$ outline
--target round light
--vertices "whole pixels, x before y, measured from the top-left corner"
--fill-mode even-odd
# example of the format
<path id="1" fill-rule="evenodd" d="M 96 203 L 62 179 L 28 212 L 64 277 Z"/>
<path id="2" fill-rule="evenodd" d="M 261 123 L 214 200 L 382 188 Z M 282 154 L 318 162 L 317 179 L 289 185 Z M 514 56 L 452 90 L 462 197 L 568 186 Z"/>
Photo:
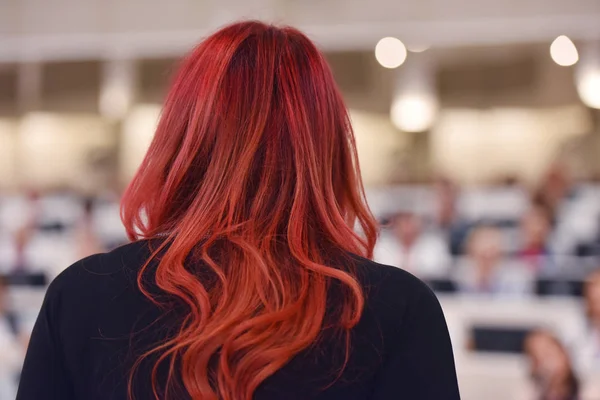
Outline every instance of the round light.
<path id="1" fill-rule="evenodd" d="M 378 42 L 375 49 L 375 56 L 377 60 L 383 67 L 391 69 L 396 68 L 403 64 L 407 56 L 407 51 L 405 45 L 399 39 L 392 37 L 385 37 Z"/>
<path id="2" fill-rule="evenodd" d="M 550 47 L 550 53 L 552 58 L 554 62 L 561 66 L 569 66 L 573 65 L 578 62 L 579 57 L 577 49 L 573 42 L 566 36 L 562 35 L 555 39 L 552 43 Z"/>
<path id="3" fill-rule="evenodd" d="M 600 65 L 599 67 L 586 69 L 581 72 L 577 80 L 577 89 L 580 97 L 584 104 L 592 108 L 600 109 Z"/>
<path id="4" fill-rule="evenodd" d="M 421 94 L 415 93 L 413 94 L 405 94 L 398 96 L 393 102 L 390 111 L 392 123 L 400 130 L 408 132 L 422 132 L 427 130 L 432 126 L 436 116 L 437 110 L 437 103 L 435 97 L 425 93 Z"/>

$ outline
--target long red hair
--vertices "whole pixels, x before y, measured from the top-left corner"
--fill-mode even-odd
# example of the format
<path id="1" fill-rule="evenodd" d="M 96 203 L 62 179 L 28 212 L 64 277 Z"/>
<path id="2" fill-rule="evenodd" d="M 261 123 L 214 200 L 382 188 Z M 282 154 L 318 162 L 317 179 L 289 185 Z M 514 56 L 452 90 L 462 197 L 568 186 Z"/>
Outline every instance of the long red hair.
<path id="1" fill-rule="evenodd" d="M 348 113 L 323 55 L 305 35 L 290 27 L 281 28 L 258 22 L 242 22 L 223 28 L 206 39 L 183 60 L 166 100 L 156 133 L 146 156 L 123 197 L 121 214 L 131 240 L 165 237 L 137 277 L 140 290 L 156 304 L 165 306 L 164 298 L 174 298 L 186 305 L 186 315 L 176 333 L 141 357 L 156 360 L 151 382 L 155 398 L 167 398 L 174 380 L 179 381 L 193 400 L 249 400 L 262 382 L 318 340 L 325 325 L 337 327 L 347 338 L 362 314 L 364 296 L 349 257 L 343 263 L 338 256 L 353 254 L 371 258 L 376 236 L 376 224 L 365 203 L 354 139 Z M 330 316 L 326 297 L 332 283 L 343 288 L 343 301 Z M 152 259 L 158 264 L 152 272 L 159 295 L 148 289 L 146 275 Z M 158 367 L 162 364 L 169 368 L 166 382 L 159 382 Z M 206 282 L 191 265 L 200 266 L 214 278 Z"/>

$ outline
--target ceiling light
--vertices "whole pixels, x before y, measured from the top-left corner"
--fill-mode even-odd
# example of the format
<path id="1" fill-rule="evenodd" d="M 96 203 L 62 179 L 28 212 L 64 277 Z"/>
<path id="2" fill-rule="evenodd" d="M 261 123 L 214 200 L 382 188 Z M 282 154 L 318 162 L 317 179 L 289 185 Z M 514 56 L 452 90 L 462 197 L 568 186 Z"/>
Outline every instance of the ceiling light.
<path id="1" fill-rule="evenodd" d="M 392 37 L 385 37 L 378 42 L 375 49 L 375 55 L 377 60 L 383 67 L 391 69 L 396 68 L 403 64 L 407 56 L 407 51 L 405 45 L 399 39 Z"/>
<path id="2" fill-rule="evenodd" d="M 398 129 L 408 132 L 420 132 L 427 131 L 434 123 L 437 113 L 438 107 L 436 97 L 430 93 L 424 92 L 415 92 L 411 93 L 400 93 L 394 100 L 392 104 L 390 114 L 392 122 Z"/>
<path id="3" fill-rule="evenodd" d="M 581 72 L 578 76 L 576 84 L 578 93 L 583 103 L 589 107 L 593 108 L 600 109 L 600 66 L 593 68 L 587 68 Z"/>
<path id="4" fill-rule="evenodd" d="M 567 36 L 561 35 L 555 39 L 552 43 L 550 47 L 550 53 L 552 58 L 558 65 L 563 66 L 569 66 L 573 65 L 578 62 L 579 57 L 577 49 L 575 45 Z"/>

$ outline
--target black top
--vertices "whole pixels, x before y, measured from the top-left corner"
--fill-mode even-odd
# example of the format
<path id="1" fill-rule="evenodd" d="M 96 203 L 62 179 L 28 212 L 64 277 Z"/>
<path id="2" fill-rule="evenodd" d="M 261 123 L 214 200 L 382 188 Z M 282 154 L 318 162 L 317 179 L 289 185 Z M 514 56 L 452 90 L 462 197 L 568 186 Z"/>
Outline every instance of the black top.
<path id="1" fill-rule="evenodd" d="M 22 373 L 17 400 L 126 400 L 128 375 L 132 364 L 144 350 L 151 348 L 169 332 L 168 322 L 163 318 L 159 324 L 152 324 L 164 313 L 145 298 L 136 285 L 137 271 L 149 257 L 148 242 L 141 241 L 123 246 L 109 253 L 90 256 L 68 268 L 51 283 L 34 329 Z M 382 265 L 360 258 L 357 272 L 366 294 L 366 304 L 362 319 L 353 330 L 349 363 L 340 378 L 336 380 L 339 365 L 336 361 L 336 340 L 322 340 L 317 347 L 304 351 L 263 383 L 255 393 L 255 400 L 305 400 L 310 399 L 343 400 L 396 400 L 455 400 L 460 399 L 450 339 L 441 308 L 433 292 L 417 278 L 398 268 Z M 141 366 L 134 387 L 137 400 L 155 399 L 150 393 L 149 364 Z"/>

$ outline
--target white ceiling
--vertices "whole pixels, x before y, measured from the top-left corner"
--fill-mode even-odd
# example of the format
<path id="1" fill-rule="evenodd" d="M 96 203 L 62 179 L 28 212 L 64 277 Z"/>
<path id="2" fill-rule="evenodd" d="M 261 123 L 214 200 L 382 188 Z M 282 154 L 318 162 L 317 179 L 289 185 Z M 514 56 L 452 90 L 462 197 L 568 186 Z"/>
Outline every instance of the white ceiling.
<path id="1" fill-rule="evenodd" d="M 566 34 L 577 40 L 591 40 L 600 38 L 600 0 L 594 0 L 377 0 L 211 0 L 52 0 L 4 0 L 0 5 L 0 61 L 48 60 L 126 57 L 153 57 L 179 55 L 217 26 L 242 18 L 257 18 L 294 25 L 303 29 L 326 50 L 359 50 L 372 48 L 378 39 L 384 36 L 397 36 L 407 42 L 426 43 L 442 47 L 547 41 L 560 34 Z"/>

